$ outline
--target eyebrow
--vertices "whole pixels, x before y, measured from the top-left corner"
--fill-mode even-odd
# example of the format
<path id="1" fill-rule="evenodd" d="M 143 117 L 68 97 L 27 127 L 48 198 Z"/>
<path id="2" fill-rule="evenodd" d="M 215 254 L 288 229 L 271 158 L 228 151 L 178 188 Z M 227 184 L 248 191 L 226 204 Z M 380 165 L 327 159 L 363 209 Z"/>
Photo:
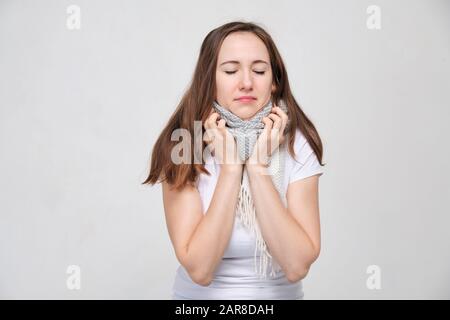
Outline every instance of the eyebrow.
<path id="1" fill-rule="evenodd" d="M 228 63 L 239 64 L 240 64 L 240 62 L 235 60 L 228 60 L 230 61 L 226 61 L 220 64 L 220 66 Z M 269 64 L 266 61 L 262 60 L 256 60 L 252 62 L 252 64 L 261 63 Z"/>

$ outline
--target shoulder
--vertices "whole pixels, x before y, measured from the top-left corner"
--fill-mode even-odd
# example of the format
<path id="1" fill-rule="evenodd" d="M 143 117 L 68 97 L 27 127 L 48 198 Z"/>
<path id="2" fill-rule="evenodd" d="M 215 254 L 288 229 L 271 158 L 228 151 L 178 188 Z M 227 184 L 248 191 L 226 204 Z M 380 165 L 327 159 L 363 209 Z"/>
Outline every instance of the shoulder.
<path id="1" fill-rule="evenodd" d="M 293 147 L 295 153 L 294 157 L 286 150 L 286 167 L 288 178 L 289 183 L 312 176 L 317 174 L 321 175 L 323 172 L 323 170 L 314 151 L 306 138 L 302 132 L 297 127 L 295 134 L 295 139 Z M 286 149 L 289 147 L 286 145 Z"/>
<path id="2" fill-rule="evenodd" d="M 289 157 L 292 161 L 297 162 L 304 163 L 306 159 L 307 158 L 314 152 L 311 146 L 308 142 L 306 138 L 299 128 L 296 128 L 295 133 L 295 135 L 293 147 L 295 155 L 295 160 L 289 153 Z"/>

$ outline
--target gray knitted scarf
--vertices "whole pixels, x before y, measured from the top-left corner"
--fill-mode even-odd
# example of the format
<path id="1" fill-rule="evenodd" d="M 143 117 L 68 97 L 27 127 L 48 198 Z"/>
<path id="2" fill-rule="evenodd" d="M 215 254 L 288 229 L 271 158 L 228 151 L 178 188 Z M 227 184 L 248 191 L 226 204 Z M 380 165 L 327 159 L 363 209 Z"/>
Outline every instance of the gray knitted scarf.
<path id="1" fill-rule="evenodd" d="M 242 225 L 255 234 L 256 242 L 254 257 L 255 265 L 255 271 L 260 277 L 267 278 L 267 273 L 268 265 L 271 264 L 271 271 L 270 276 L 276 276 L 276 272 L 282 270 L 272 257 L 262 236 L 256 217 L 256 211 L 252 199 L 247 171 L 245 167 L 243 174 L 236 211 L 236 215 Z M 262 121 L 263 117 L 267 116 L 271 113 L 272 105 L 272 101 L 270 101 L 263 107 L 250 120 L 243 120 L 214 101 L 213 106 L 222 118 L 226 120 L 226 129 L 235 137 L 240 158 L 243 161 L 247 160 L 251 154 L 258 138 L 265 126 Z M 286 145 L 283 143 L 272 153 L 267 170 L 284 204 L 286 205 L 285 195 L 283 191 L 284 171 L 284 161 L 286 153 Z M 279 106 L 283 111 L 287 113 L 287 108 L 285 102 L 281 100 Z M 260 254 L 259 268 L 258 270 L 256 259 L 258 250 Z M 289 120 L 286 126 L 286 129 L 289 125 Z"/>

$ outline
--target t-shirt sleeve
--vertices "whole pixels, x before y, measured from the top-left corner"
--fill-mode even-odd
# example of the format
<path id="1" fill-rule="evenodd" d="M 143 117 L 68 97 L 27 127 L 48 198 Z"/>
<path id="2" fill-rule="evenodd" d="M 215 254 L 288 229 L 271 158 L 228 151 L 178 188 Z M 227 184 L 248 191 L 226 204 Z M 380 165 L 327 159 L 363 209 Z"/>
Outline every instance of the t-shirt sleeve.
<path id="1" fill-rule="evenodd" d="M 289 183 L 315 175 L 321 176 L 324 172 L 324 171 L 318 160 L 317 156 L 304 136 L 297 130 L 294 146 L 295 155 L 295 159 L 291 158 L 292 163 L 291 167 L 291 171 L 289 177 Z"/>

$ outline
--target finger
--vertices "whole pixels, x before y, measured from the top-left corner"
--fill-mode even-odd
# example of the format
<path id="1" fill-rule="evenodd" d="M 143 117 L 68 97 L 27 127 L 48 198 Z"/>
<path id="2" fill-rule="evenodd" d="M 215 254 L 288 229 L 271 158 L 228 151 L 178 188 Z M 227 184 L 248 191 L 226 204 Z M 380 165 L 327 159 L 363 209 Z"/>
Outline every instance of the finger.
<path id="1" fill-rule="evenodd" d="M 264 116 L 262 120 L 265 125 L 264 128 L 265 131 L 269 131 L 271 130 L 273 125 L 273 121 L 269 118 Z"/>
<path id="2" fill-rule="evenodd" d="M 205 131 L 204 139 L 203 140 L 209 145 L 213 141 L 215 137 L 214 132 L 217 127 L 215 124 L 217 119 L 220 115 L 213 109 L 211 109 L 210 113 L 206 121 L 204 126 L 206 130 Z"/>
<path id="3" fill-rule="evenodd" d="M 271 140 L 271 134 L 273 123 L 273 121 L 268 117 L 263 117 L 262 121 L 263 121 L 265 125 L 264 128 L 263 132 L 261 134 L 263 140 L 265 140 L 265 144 L 261 145 L 261 150 L 257 151 L 260 153 L 260 158 L 264 160 L 266 153 L 270 150 Z"/>
<path id="4" fill-rule="evenodd" d="M 283 143 L 285 141 L 286 133 L 285 131 L 286 129 L 287 122 L 283 122 L 282 126 L 280 130 L 281 139 L 281 143 Z"/>
<path id="5" fill-rule="evenodd" d="M 276 107 L 272 110 L 279 116 L 280 116 L 285 126 L 288 121 L 288 117 L 289 118 L 285 111 L 279 107 Z"/>
<path id="6" fill-rule="evenodd" d="M 267 117 L 265 117 L 264 116 L 263 121 L 265 125 L 264 129 L 261 135 L 263 135 L 265 140 L 266 140 L 266 145 L 264 146 L 263 147 L 261 151 L 263 154 L 263 155 L 270 150 L 271 142 L 271 131 L 273 126 L 273 122 L 271 118 Z"/>
<path id="7" fill-rule="evenodd" d="M 205 127 L 210 128 L 217 128 L 217 124 L 216 124 L 218 117 L 219 119 L 219 114 L 215 112 L 210 115 L 205 123 Z"/>
<path id="8" fill-rule="evenodd" d="M 226 128 L 225 127 L 226 122 L 225 119 L 220 119 L 218 122 L 217 128 L 218 127 L 220 129 Z"/>
<path id="9" fill-rule="evenodd" d="M 273 120 L 274 124 L 273 125 L 273 129 L 278 129 L 278 131 L 281 127 L 282 123 L 282 119 L 277 115 L 273 113 L 270 113 L 268 117 Z"/>
<path id="10" fill-rule="evenodd" d="M 210 130 L 212 129 L 209 129 L 205 131 L 205 134 L 203 140 L 204 141 L 208 144 L 212 142 L 214 138 L 214 136 L 210 134 Z"/>
<path id="11" fill-rule="evenodd" d="M 273 110 L 281 117 L 282 120 L 282 124 L 280 129 L 280 133 L 281 132 L 283 136 L 284 135 L 289 118 L 285 111 L 279 107 L 277 107 Z"/>
<path id="12" fill-rule="evenodd" d="M 214 108 L 211 108 L 208 113 L 204 123 L 205 129 L 206 127 L 206 126 L 208 122 L 210 119 L 211 115 L 215 112 Z"/>

